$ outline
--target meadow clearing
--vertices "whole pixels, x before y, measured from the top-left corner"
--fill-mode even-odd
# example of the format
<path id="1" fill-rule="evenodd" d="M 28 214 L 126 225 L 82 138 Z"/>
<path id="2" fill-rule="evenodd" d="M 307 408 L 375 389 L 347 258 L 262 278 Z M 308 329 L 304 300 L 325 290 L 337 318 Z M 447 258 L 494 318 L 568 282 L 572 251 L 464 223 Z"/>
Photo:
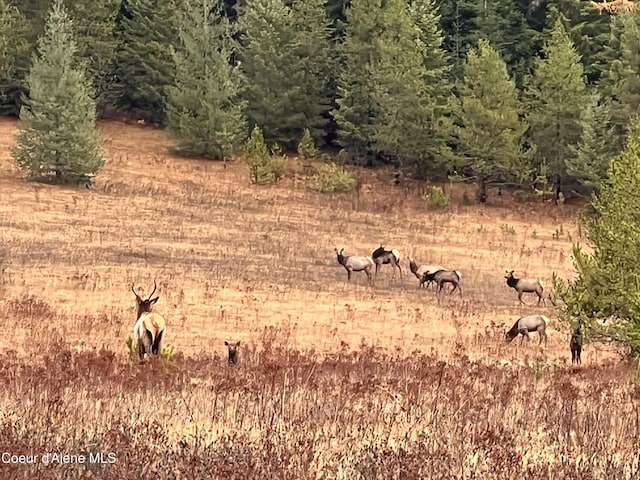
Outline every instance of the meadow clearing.
<path id="1" fill-rule="evenodd" d="M 114 452 L 116 463 L 19 464 L 0 461 L 1 478 L 408 478 L 637 478 L 637 446 L 640 439 L 639 394 L 635 370 L 608 345 L 586 344 L 580 369 L 571 367 L 567 331 L 555 321 L 552 306 L 538 307 L 531 294 L 522 307 L 504 281 L 505 269 L 544 280 L 550 292 L 552 273 L 572 276 L 571 242 L 585 241 L 576 223 L 577 206 L 515 202 L 508 193 L 490 199 L 489 205 L 465 205 L 463 185 L 445 185 L 454 200 L 450 209 L 427 210 L 419 185 L 410 181 L 394 186 L 389 171 L 355 170 L 363 185 L 357 194 L 325 195 L 307 190 L 301 162 L 291 158 L 289 175 L 273 187 L 250 186 L 246 166 L 238 160 L 225 169 L 221 163 L 173 157 L 169 142 L 163 131 L 115 122 L 100 123 L 107 161 L 92 190 L 26 183 L 12 162 L 9 151 L 18 122 L 2 119 L 0 131 L 0 293 L 0 451 L 20 454 Z M 125 343 L 135 320 L 134 284 L 141 293 L 150 292 L 155 279 L 160 300 L 154 309 L 167 318 L 167 342 L 176 348 L 172 361 L 131 362 Z M 373 288 L 360 273 L 348 285 L 345 271 L 336 261 L 334 246 L 348 254 L 368 254 L 382 243 L 402 252 L 403 279 L 393 279 L 391 266 L 383 266 Z M 409 255 L 420 263 L 439 264 L 461 271 L 463 295 L 441 295 L 420 289 L 407 264 Z M 542 313 L 551 318 L 548 345 L 504 343 L 504 332 L 521 314 Z M 227 367 L 224 340 L 241 340 L 239 366 Z"/>

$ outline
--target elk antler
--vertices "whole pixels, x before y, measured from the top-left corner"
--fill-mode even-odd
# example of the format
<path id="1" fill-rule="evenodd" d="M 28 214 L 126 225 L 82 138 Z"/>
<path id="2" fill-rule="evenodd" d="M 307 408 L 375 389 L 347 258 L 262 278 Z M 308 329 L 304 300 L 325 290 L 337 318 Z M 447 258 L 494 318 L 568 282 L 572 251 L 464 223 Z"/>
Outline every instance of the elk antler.
<path id="1" fill-rule="evenodd" d="M 137 299 L 141 301 L 141 300 L 140 296 L 136 293 L 134 289 L 135 285 L 134 283 L 131 288 L 132 292 L 133 292 Z"/>
<path id="2" fill-rule="evenodd" d="M 153 291 L 149 294 L 148 299 L 152 299 L 151 298 L 155 292 L 157 287 L 156 282 L 154 279 L 154 286 Z"/>

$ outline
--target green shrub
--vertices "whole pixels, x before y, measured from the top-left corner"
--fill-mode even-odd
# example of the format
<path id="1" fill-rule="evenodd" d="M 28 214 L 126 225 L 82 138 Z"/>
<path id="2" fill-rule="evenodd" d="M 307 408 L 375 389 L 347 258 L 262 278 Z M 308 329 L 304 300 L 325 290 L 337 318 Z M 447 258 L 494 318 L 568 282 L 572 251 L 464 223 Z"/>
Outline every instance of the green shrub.
<path id="1" fill-rule="evenodd" d="M 265 143 L 262 130 L 256 125 L 245 145 L 244 152 L 245 154 L 244 159 L 249 168 L 250 181 L 254 184 L 267 184 L 279 180 L 284 174 L 287 168 L 288 163 L 287 158 L 278 144 L 274 144 L 270 150 Z"/>
<path id="2" fill-rule="evenodd" d="M 139 361 L 138 350 L 138 345 L 134 341 L 133 337 L 130 334 L 126 339 L 126 343 L 129 354 L 132 361 Z M 175 348 L 173 345 L 162 346 L 159 356 L 161 360 L 167 362 L 172 360 L 174 354 Z"/>
<path id="3" fill-rule="evenodd" d="M 314 141 L 312 137 L 308 128 L 305 128 L 302 138 L 298 146 L 298 154 L 304 159 L 308 159 L 316 156 L 317 152 Z"/>
<path id="4" fill-rule="evenodd" d="M 450 197 L 446 194 L 444 192 L 442 188 L 437 186 L 433 186 L 435 187 L 431 187 L 430 191 L 424 194 L 423 198 L 430 208 L 445 208 L 449 206 L 450 201 Z"/>
<path id="5" fill-rule="evenodd" d="M 288 165 L 288 161 L 287 157 L 282 150 L 279 144 L 276 143 L 271 149 L 271 155 L 269 165 L 270 170 L 272 174 L 274 181 L 279 181 L 284 175 L 287 169 Z"/>
<path id="6" fill-rule="evenodd" d="M 313 190 L 323 193 L 342 193 L 351 191 L 355 189 L 357 182 L 354 176 L 349 171 L 342 167 L 332 162 L 323 165 L 318 168 L 318 172 L 312 176 L 309 183 L 309 187 Z"/>

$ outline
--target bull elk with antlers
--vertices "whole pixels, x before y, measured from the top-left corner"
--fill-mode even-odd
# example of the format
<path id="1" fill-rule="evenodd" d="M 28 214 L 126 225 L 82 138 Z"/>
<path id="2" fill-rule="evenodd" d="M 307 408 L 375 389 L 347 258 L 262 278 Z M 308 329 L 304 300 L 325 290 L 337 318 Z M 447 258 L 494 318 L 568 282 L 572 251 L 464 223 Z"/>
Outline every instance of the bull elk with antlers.
<path id="1" fill-rule="evenodd" d="M 151 311 L 151 307 L 158 301 L 159 295 L 152 299 L 157 287 L 155 280 L 154 287 L 152 292 L 146 299 L 142 299 L 135 291 L 132 285 L 132 291 L 136 297 L 137 307 L 137 320 L 134 326 L 133 333 L 133 337 L 138 347 L 138 355 L 141 360 L 145 354 L 150 354 L 159 355 L 162 348 L 162 342 L 166 329 L 165 319 L 160 315 Z"/>

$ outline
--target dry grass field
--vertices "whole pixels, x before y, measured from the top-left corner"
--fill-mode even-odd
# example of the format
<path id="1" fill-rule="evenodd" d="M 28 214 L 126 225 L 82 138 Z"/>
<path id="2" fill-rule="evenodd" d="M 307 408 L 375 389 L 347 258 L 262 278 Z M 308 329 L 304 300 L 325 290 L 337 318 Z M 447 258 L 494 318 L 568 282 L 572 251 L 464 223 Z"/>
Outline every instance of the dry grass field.
<path id="1" fill-rule="evenodd" d="M 300 162 L 291 158 L 291 174 L 273 187 L 250 186 L 245 165 L 238 161 L 225 170 L 221 163 L 179 158 L 169 154 L 170 143 L 162 131 L 117 123 L 101 123 L 107 162 L 92 190 L 26 183 L 11 161 L 9 149 L 17 128 L 16 121 L 2 120 L 0 128 L 0 286 L 0 452 L 41 456 L 31 464 L 0 461 L 0 478 L 363 478 L 638 478 L 637 450 L 640 439 L 639 394 L 635 370 L 606 345 L 585 345 L 582 368 L 571 368 L 567 332 L 556 321 L 551 306 L 537 308 L 532 295 L 522 307 L 504 281 L 505 269 L 544 279 L 550 292 L 552 273 L 572 276 L 571 244 L 583 240 L 576 221 L 577 206 L 514 202 L 506 192 L 485 206 L 465 205 L 462 185 L 445 185 L 454 200 L 449 210 L 429 211 L 416 184 L 393 185 L 387 171 L 355 170 L 363 185 L 358 194 L 322 195 L 306 189 Z M 155 279 L 161 297 L 155 309 L 168 320 L 167 342 L 176 348 L 172 360 L 133 363 L 124 343 L 136 319 L 132 286 L 149 293 Z M 391 267 L 385 265 L 371 288 L 361 273 L 348 285 L 345 271 L 336 261 L 334 246 L 350 254 L 370 254 L 381 242 L 402 252 L 403 279 L 393 278 Z M 420 289 L 407 264 L 409 255 L 422 263 L 441 264 L 462 272 L 463 295 L 440 295 Z M 539 312 L 551 317 L 548 345 L 504 343 L 504 332 L 520 315 Z M 241 340 L 240 365 L 227 366 L 224 340 Z M 79 462 L 78 455 L 113 452 L 116 463 Z M 44 464 L 45 451 L 77 455 L 65 463 Z"/>

